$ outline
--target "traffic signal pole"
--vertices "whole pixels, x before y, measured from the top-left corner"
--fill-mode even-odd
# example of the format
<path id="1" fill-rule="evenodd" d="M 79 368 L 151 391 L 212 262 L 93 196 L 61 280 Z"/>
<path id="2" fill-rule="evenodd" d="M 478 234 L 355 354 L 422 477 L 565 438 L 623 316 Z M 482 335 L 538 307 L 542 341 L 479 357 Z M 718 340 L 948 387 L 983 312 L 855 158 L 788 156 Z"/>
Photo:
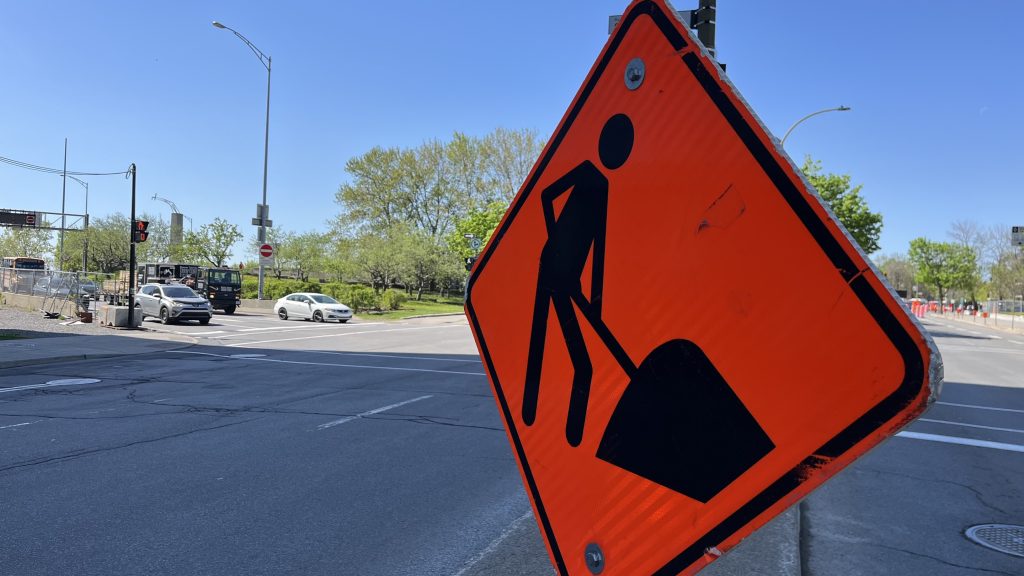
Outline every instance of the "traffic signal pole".
<path id="1" fill-rule="evenodd" d="M 136 266 L 135 226 L 136 216 L 136 166 L 133 162 L 128 170 L 132 181 L 131 188 L 131 211 L 129 232 L 130 248 L 129 269 L 128 298 L 128 329 L 134 328 L 134 302 L 135 284 L 136 276 L 135 272 Z"/>

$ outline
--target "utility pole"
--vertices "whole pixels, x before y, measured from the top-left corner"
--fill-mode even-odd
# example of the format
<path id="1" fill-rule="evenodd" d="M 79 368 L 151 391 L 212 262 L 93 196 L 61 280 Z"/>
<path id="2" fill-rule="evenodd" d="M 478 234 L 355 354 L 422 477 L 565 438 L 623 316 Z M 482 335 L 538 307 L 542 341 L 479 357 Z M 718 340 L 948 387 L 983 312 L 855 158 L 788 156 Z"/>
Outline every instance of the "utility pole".
<path id="1" fill-rule="evenodd" d="M 698 9 L 693 12 L 691 23 L 691 28 L 696 29 L 699 39 L 707 49 L 711 56 L 717 60 L 715 48 L 716 10 L 716 0 L 699 0 Z"/>
<path id="2" fill-rule="evenodd" d="M 65 138 L 64 149 L 64 162 L 62 174 L 62 194 L 61 227 L 59 239 L 59 247 L 58 270 L 63 271 L 64 255 L 63 251 L 64 245 L 64 237 L 66 225 L 66 191 L 67 145 L 67 138 Z"/>
<path id="3" fill-rule="evenodd" d="M 706 48 L 713 59 L 717 62 L 715 46 L 716 12 L 716 0 L 699 0 L 698 8 L 694 10 L 679 10 L 675 13 L 683 23 L 691 29 L 696 30 L 699 40 Z M 621 17 L 620 15 L 609 16 L 608 34 L 611 34 Z M 725 71 L 725 65 L 718 61 L 720 67 Z"/>
<path id="4" fill-rule="evenodd" d="M 135 234 L 136 206 L 136 166 L 133 162 L 128 171 L 132 180 L 131 189 L 131 211 L 129 232 L 130 250 L 128 296 L 128 329 L 134 328 L 134 299 L 136 275 L 136 257 Z"/>

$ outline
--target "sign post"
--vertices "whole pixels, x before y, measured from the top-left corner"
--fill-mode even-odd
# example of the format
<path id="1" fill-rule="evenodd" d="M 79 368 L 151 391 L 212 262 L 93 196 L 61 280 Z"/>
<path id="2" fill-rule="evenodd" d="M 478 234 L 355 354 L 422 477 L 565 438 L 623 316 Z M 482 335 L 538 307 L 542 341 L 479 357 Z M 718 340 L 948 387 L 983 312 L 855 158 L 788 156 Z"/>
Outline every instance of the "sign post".
<path id="1" fill-rule="evenodd" d="M 466 311 L 551 559 L 559 574 L 693 574 L 921 414 L 938 395 L 942 371 L 937 349 L 761 124 L 707 52 L 663 0 L 636 0 L 629 6 L 548 144 L 473 268 L 468 287 Z"/>

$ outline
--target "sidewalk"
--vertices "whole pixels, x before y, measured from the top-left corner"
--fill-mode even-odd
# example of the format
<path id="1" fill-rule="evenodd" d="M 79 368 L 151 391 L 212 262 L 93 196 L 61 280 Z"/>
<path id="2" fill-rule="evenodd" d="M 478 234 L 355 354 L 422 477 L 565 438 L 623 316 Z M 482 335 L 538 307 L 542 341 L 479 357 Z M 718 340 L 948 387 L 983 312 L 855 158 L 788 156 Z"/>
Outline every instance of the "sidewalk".
<path id="1" fill-rule="evenodd" d="M 109 334 L 94 335 L 53 336 L 4 340 L 0 340 L 0 369 L 82 360 L 161 352 L 189 347 L 195 343 L 195 339 L 178 337 L 174 340 L 168 340 L 168 334 L 156 335 L 133 331 L 129 336 L 128 331 L 114 331 Z"/>
<path id="2" fill-rule="evenodd" d="M 1005 314 L 994 314 L 984 317 L 980 315 L 958 314 L 950 312 L 941 313 L 933 312 L 928 312 L 926 317 L 932 317 L 945 319 L 973 325 L 991 328 L 1015 334 L 1024 334 L 1024 317 Z"/>

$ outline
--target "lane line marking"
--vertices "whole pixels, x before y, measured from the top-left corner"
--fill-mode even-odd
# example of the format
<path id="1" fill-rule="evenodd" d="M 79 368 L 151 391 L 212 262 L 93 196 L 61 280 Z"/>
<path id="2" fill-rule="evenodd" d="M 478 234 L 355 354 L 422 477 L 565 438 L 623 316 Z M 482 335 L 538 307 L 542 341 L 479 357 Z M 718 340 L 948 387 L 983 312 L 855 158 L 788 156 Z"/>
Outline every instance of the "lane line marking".
<path id="1" fill-rule="evenodd" d="M 152 401 L 154 403 L 162 402 L 168 400 L 172 399 L 170 398 L 164 398 L 160 399 Z"/>
<path id="2" fill-rule="evenodd" d="M 85 385 L 81 382 L 59 382 L 30 385 L 7 388 L 0 388 L 0 393 L 38 389 L 52 387 L 64 386 Z"/>
<path id="3" fill-rule="evenodd" d="M 508 538 L 512 533 L 516 531 L 521 524 L 528 519 L 533 516 L 532 510 L 528 510 L 526 513 L 515 520 L 507 527 L 486 547 L 480 552 L 464 564 L 463 568 L 458 571 L 454 576 L 463 576 L 471 569 L 483 559 L 497 550 L 504 540 Z"/>
<path id="4" fill-rule="evenodd" d="M 214 330 L 216 331 L 194 332 L 186 332 L 178 331 L 174 332 L 175 334 L 193 336 L 198 336 L 224 333 L 227 331 L 221 330 Z"/>
<path id="5" fill-rule="evenodd" d="M 935 404 L 943 405 L 960 407 L 995 411 L 1016 413 L 1020 413 L 1024 414 L 1024 410 L 1005 408 L 992 407 L 975 405 L 963 404 L 939 401 Z"/>
<path id="6" fill-rule="evenodd" d="M 459 371 L 410 368 L 347 364 L 338 363 L 316 362 L 287 360 L 267 358 L 236 357 L 232 356 L 201 352 L 180 350 L 171 350 L 166 353 L 202 355 L 241 361 L 247 361 L 268 362 L 301 365 L 356 368 L 413 372 L 481 376 L 486 376 L 486 374 L 481 372 L 465 372 Z"/>
<path id="7" fill-rule="evenodd" d="M 405 356 L 380 354 L 345 352 L 310 350 L 303 352 L 318 354 L 334 355 L 353 356 L 360 356 L 384 358 L 388 358 L 423 361 L 439 361 L 464 363 L 483 364 L 479 358 L 472 360 L 441 358 L 425 358 Z"/>
<path id="8" fill-rule="evenodd" d="M 40 421 L 31 421 L 33 422 L 28 422 L 10 425 L 2 426 L 0 426 L 0 430 L 20 427 L 30 425 L 38 422 Z"/>
<path id="9" fill-rule="evenodd" d="M 370 333 L 373 334 L 390 332 L 405 331 L 421 330 L 458 327 L 463 329 L 463 326 L 457 325 L 441 326 L 417 327 L 403 328 L 383 330 L 370 330 L 358 332 L 333 333 L 324 335 L 301 337 L 249 342 L 242 342 L 226 345 L 230 347 L 250 346 L 290 341 L 326 338 L 344 337 Z"/>
<path id="10" fill-rule="evenodd" d="M 1017 356 L 1022 354 L 1022 350 L 1014 348 L 997 348 L 974 346 L 944 345 L 940 345 L 940 349 L 947 350 L 976 353 L 981 354 L 985 353 L 1004 354 L 1014 355 Z"/>
<path id="11" fill-rule="evenodd" d="M 252 327 L 239 329 L 233 332 L 239 333 L 260 332 L 260 331 L 269 332 L 292 332 L 306 330 L 324 330 L 332 328 L 336 328 L 341 324 L 325 322 L 323 323 L 304 323 L 298 326 L 286 327 L 275 326 L 269 327 Z M 383 321 L 374 323 L 359 323 L 356 327 L 384 325 Z"/>
<path id="12" fill-rule="evenodd" d="M 1008 340 L 1008 342 L 1020 345 L 1020 344 L 1024 344 L 1024 342 L 1019 341 L 1015 340 Z"/>
<path id="13" fill-rule="evenodd" d="M 961 445 L 1024 453 L 1024 446 L 1020 445 L 971 439 L 956 437 L 904 431 L 896 434 L 897 437 L 907 438 L 938 442 Z"/>
<path id="14" fill-rule="evenodd" d="M 974 428 L 997 431 L 1011 432 L 1024 434 L 1024 430 L 1015 429 L 1009 428 L 995 427 L 950 421 L 938 420 L 924 418 L 920 418 L 918 421 L 967 427 Z"/>
<path id="15" fill-rule="evenodd" d="M 343 418 L 322 424 L 317 426 L 317 430 L 323 430 L 358 419 L 383 412 L 409 404 L 434 397 L 431 395 L 425 395 L 420 397 L 382 407 L 367 411 L 356 415 Z"/>

